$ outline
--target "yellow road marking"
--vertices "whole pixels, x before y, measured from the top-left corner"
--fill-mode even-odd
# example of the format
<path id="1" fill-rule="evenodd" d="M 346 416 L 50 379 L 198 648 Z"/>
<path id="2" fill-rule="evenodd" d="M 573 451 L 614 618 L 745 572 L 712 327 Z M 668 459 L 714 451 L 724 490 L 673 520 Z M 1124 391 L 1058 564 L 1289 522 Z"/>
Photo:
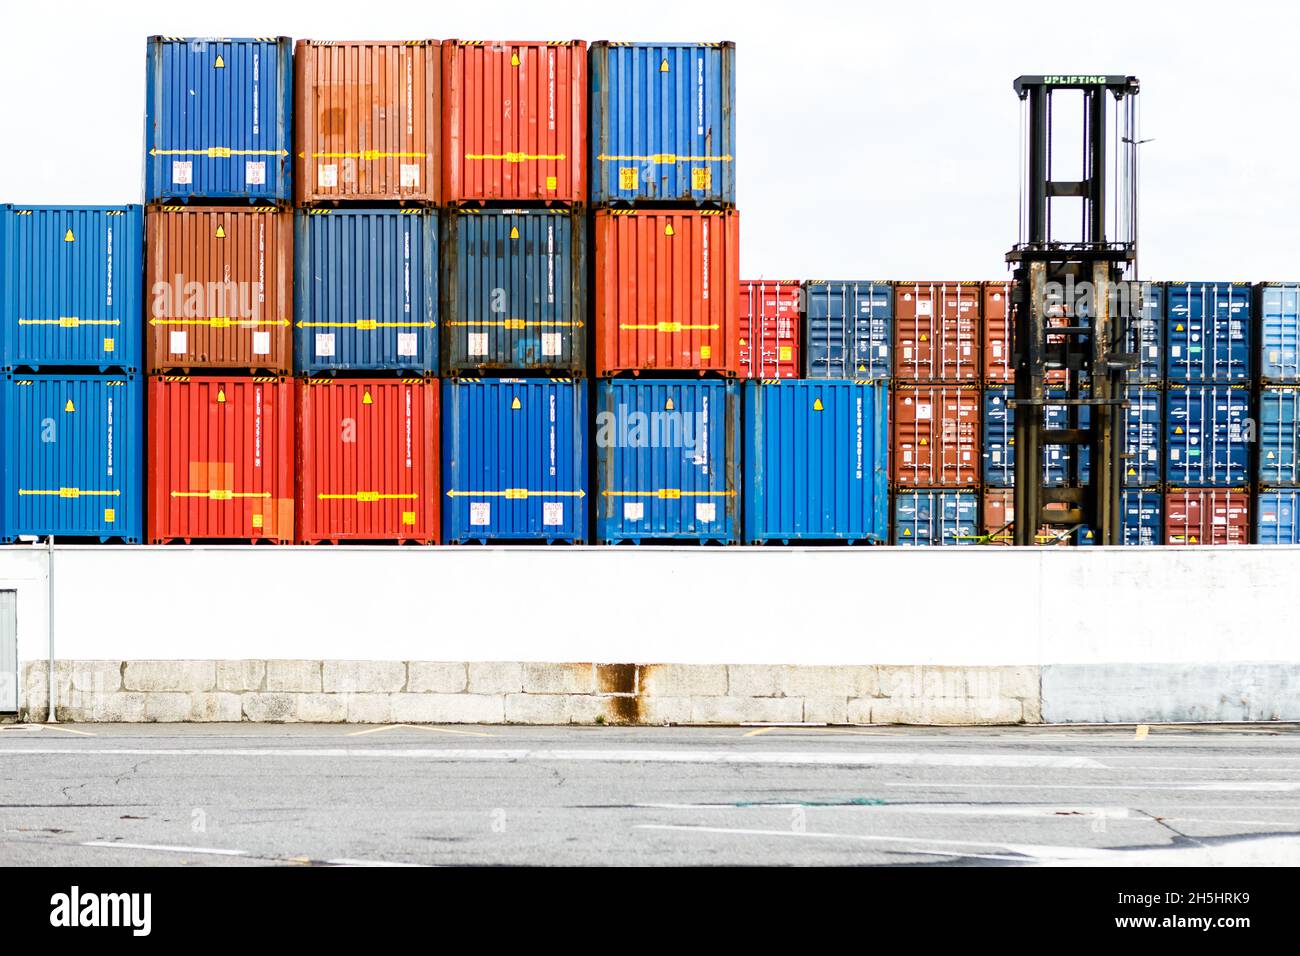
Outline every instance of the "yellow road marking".
<path id="1" fill-rule="evenodd" d="M 53 730 L 76 735 L 85 736 L 96 736 L 95 733 L 72 729 L 54 724 L 43 724 L 42 727 L 48 730 Z"/>
<path id="2" fill-rule="evenodd" d="M 1135 732 L 1135 739 L 1141 740 L 1147 737 L 1150 729 L 1148 725 L 1137 725 Z"/>
<path id="3" fill-rule="evenodd" d="M 771 727 L 765 727 L 752 730 L 745 733 L 741 736 L 748 737 L 763 735 L 777 728 Z"/>

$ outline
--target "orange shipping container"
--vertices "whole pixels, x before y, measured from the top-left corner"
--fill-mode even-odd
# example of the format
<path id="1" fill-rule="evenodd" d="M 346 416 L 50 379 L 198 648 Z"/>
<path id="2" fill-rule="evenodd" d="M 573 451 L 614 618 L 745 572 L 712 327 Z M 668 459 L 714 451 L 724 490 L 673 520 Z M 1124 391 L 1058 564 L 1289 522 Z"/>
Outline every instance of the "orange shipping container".
<path id="1" fill-rule="evenodd" d="M 738 213 L 733 210 L 601 210 L 595 213 L 595 290 L 596 374 L 601 376 L 640 371 L 712 372 L 735 377 L 739 372 L 738 333 L 739 297 L 738 258 Z"/>
<path id="2" fill-rule="evenodd" d="M 557 202 L 582 204 L 586 202 L 587 50 L 585 41 L 471 41 L 447 40 L 442 43 L 443 125 L 443 200 L 448 203 L 487 201 Z"/>
<path id="3" fill-rule="evenodd" d="M 148 309 L 147 360 L 150 371 L 209 369 L 261 370 L 287 374 L 292 371 L 292 212 L 261 207 L 152 206 L 146 214 L 147 282 Z"/>
<path id="4" fill-rule="evenodd" d="M 987 539 L 984 544 L 1009 546 L 1014 544 L 1014 488 L 985 489 L 983 496 L 983 532 Z M 1036 543 L 1041 546 L 1070 546 L 1072 536 L 1066 528 L 1041 527 L 1036 536 Z M 1067 507 L 1063 502 L 1044 505 L 1047 510 L 1062 510 Z"/>
<path id="5" fill-rule="evenodd" d="M 294 93 L 296 167 L 294 179 L 296 201 L 301 204 L 335 200 L 438 202 L 441 177 L 439 154 L 441 139 L 441 60 L 438 40 L 388 41 L 323 41 L 301 40 L 296 43 Z"/>
<path id="6" fill-rule="evenodd" d="M 928 488 L 975 486 L 979 480 L 981 453 L 981 392 L 977 386 L 953 385 L 899 385 L 894 389 L 892 422 L 893 444 L 891 451 L 895 482 L 901 486 Z"/>
<path id="7" fill-rule="evenodd" d="M 981 291 L 979 282 L 909 282 L 895 282 L 895 379 L 904 381 L 965 383 L 978 381 L 981 374 Z"/>
<path id="8" fill-rule="evenodd" d="M 984 381 L 990 384 L 1007 384 L 1014 381 L 1014 369 L 1012 348 L 1013 316 L 1010 299 L 1012 287 L 1012 281 L 989 281 L 982 284 Z"/>
<path id="9" fill-rule="evenodd" d="M 290 381 L 277 377 L 221 377 L 155 376 L 148 383 L 148 537 L 151 543 L 204 540 L 270 541 L 291 544 L 294 533 L 293 401 Z"/>

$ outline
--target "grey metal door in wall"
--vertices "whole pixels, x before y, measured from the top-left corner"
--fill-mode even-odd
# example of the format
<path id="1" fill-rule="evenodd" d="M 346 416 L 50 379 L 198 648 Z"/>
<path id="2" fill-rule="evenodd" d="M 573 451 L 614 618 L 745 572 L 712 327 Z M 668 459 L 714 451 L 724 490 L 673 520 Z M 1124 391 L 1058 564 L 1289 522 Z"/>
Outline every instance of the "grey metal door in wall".
<path id="1" fill-rule="evenodd" d="M 18 661 L 16 615 L 16 590 L 0 590 L 0 713 L 16 712 L 18 708 Z"/>

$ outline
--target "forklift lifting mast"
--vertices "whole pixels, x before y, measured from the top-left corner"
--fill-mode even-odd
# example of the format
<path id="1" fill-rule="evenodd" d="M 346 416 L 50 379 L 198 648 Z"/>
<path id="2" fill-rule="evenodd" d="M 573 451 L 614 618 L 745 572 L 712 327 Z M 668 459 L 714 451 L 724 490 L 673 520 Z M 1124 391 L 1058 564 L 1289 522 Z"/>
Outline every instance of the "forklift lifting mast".
<path id="1" fill-rule="evenodd" d="M 1118 544 L 1121 539 L 1120 508 L 1122 477 L 1120 442 L 1127 371 L 1137 366 L 1137 355 L 1125 351 L 1130 321 L 1141 315 L 1141 287 L 1133 278 L 1137 260 L 1136 212 L 1137 78 L 1126 76 L 1020 76 L 1013 85 L 1023 104 L 1020 239 L 1006 257 L 1016 278 L 1012 292 L 1015 432 L 1014 544 L 1032 546 L 1042 526 L 1066 536 L 1090 528 L 1097 544 Z M 1053 142 L 1053 98 L 1065 92 L 1066 108 L 1079 104 L 1081 112 L 1073 117 L 1082 133 L 1081 177 L 1069 180 L 1052 178 L 1053 160 L 1067 154 Z M 1071 448 L 1071 466 L 1064 486 L 1046 488 L 1042 455 L 1046 443 Z M 1053 230 L 1053 199 L 1078 199 L 1077 233 L 1060 239 Z M 1045 433 L 1044 405 L 1067 406 L 1067 427 Z M 1082 481 L 1079 449 L 1091 448 L 1088 481 Z M 1065 396 L 1048 395 L 1050 373 L 1063 382 Z M 1076 218 L 1057 217 L 1068 225 Z"/>

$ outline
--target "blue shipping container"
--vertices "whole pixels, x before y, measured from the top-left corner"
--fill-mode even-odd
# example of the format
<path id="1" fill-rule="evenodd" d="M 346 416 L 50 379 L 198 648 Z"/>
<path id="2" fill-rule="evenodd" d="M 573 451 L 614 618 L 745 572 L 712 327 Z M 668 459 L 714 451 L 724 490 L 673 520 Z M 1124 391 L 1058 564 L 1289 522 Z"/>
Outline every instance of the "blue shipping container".
<path id="1" fill-rule="evenodd" d="M 584 542 L 587 532 L 587 387 L 584 381 L 540 378 L 445 379 L 442 390 L 442 426 L 443 538 L 448 544 L 512 540 Z"/>
<path id="2" fill-rule="evenodd" d="M 1014 485 L 1015 465 L 1015 410 L 1010 403 L 1015 391 L 1009 386 L 999 386 L 985 390 L 984 402 L 982 454 L 984 482 L 988 487 L 1010 487 Z M 1044 450 L 1044 481 L 1047 486 L 1064 486 L 1073 474 L 1074 447 L 1059 445 L 1045 445 Z M 1043 410 L 1047 429 L 1069 427 L 1070 408 L 1064 405 L 1046 405 Z M 1080 446 L 1079 454 L 1081 473 L 1079 480 L 1086 483 L 1089 475 L 1090 449 Z M 1080 427 L 1087 427 L 1090 412 L 1086 406 L 1079 406 L 1078 415 Z M 1064 391 L 1049 389 L 1049 397 L 1064 397 Z"/>
<path id="3" fill-rule="evenodd" d="M 1164 287 L 1162 283 L 1142 282 L 1142 306 L 1139 318 L 1131 321 L 1126 331 L 1125 342 L 1126 351 L 1135 354 L 1139 365 L 1125 374 L 1129 384 L 1162 382 L 1164 374 L 1164 346 L 1165 328 L 1164 305 Z"/>
<path id="4" fill-rule="evenodd" d="M 1256 516 L 1256 544 L 1300 544 L 1300 489 L 1261 489 L 1257 497 Z"/>
<path id="5" fill-rule="evenodd" d="M 740 392 L 738 383 L 713 380 L 623 380 L 607 380 L 599 384 L 595 436 L 598 488 L 596 537 L 603 543 L 657 539 L 685 539 L 734 543 L 739 537 L 740 452 L 739 447 Z"/>
<path id="6" fill-rule="evenodd" d="M 734 161 L 735 127 L 735 47 L 733 43 L 613 43 L 600 41 L 589 47 L 590 176 L 592 204 L 647 201 L 673 201 L 733 205 L 736 201 Z"/>
<path id="7" fill-rule="evenodd" d="M 537 209 L 480 210 L 450 210 L 446 219 L 444 338 L 444 364 L 448 372 L 475 372 L 491 369 L 584 372 L 586 365 L 586 294 L 585 215 L 580 211 Z"/>
<path id="8" fill-rule="evenodd" d="M 1283 486 L 1300 485 L 1300 387 L 1264 387 L 1259 392 L 1259 450 L 1258 479 L 1261 484 Z"/>
<path id="9" fill-rule="evenodd" d="M 148 202 L 183 201 L 190 199 L 242 199 L 287 203 L 291 198 L 291 134 L 292 46 L 290 38 L 179 38 L 154 36 L 148 40 L 146 102 L 146 198 Z"/>
<path id="10" fill-rule="evenodd" d="M 1157 546 L 1163 544 L 1163 495 L 1159 490 L 1126 488 L 1121 491 L 1121 544 L 1128 546 Z"/>
<path id="11" fill-rule="evenodd" d="M 0 405 L 4 433 L 3 498 L 0 508 L 0 537 L 9 542 L 21 535 L 114 539 L 138 544 L 142 534 L 143 385 L 140 376 L 38 375 L 7 374 L 4 379 Z"/>
<path id="12" fill-rule="evenodd" d="M 1251 348 L 1251 289 L 1247 283 L 1217 282 L 1169 282 L 1165 288 L 1166 342 L 1166 373 L 1169 382 L 1202 383 L 1247 381 L 1250 376 Z"/>
<path id="13" fill-rule="evenodd" d="M 1260 379 L 1272 383 L 1300 383 L 1300 283 L 1262 283 L 1259 288 L 1260 336 Z"/>
<path id="14" fill-rule="evenodd" d="M 1126 401 L 1121 439 L 1121 455 L 1123 471 L 1122 485 L 1127 488 L 1140 488 L 1158 485 L 1162 479 L 1163 467 L 1162 445 L 1164 430 L 1162 391 L 1158 385 L 1129 385 L 1126 390 Z"/>
<path id="15" fill-rule="evenodd" d="M 744 539 L 750 544 L 816 539 L 836 539 L 886 544 L 889 532 L 888 487 L 888 390 L 884 382 L 836 380 L 746 381 L 744 395 Z"/>
<path id="16" fill-rule="evenodd" d="M 1234 487 L 1244 485 L 1249 481 L 1249 436 L 1246 428 L 1250 413 L 1250 396 L 1247 386 L 1209 385 L 1171 385 L 1166 396 L 1166 482 L 1175 485 L 1189 487 Z"/>
<path id="17" fill-rule="evenodd" d="M 976 544 L 979 540 L 978 521 L 978 494 L 972 491 L 899 489 L 894 494 L 894 541 L 896 545 L 908 547 L 927 546 L 956 546 Z"/>
<path id="18" fill-rule="evenodd" d="M 139 205 L 58 207 L 9 205 L 0 212 L 0 318 L 3 322 L 0 365 L 4 368 L 88 367 L 100 370 L 137 371 L 142 365 L 143 281 L 143 209 Z"/>
<path id="19" fill-rule="evenodd" d="M 295 368 L 307 374 L 341 370 L 409 370 L 432 374 L 438 372 L 438 221 L 436 211 L 421 209 L 350 208 L 299 210 L 295 215 Z"/>
<path id="20" fill-rule="evenodd" d="M 891 357 L 893 330 L 894 296 L 892 283 L 876 281 L 819 281 L 808 281 L 803 285 L 806 319 L 806 377 L 812 379 L 840 379 L 858 376 L 876 379 L 889 377 L 892 373 Z"/>

